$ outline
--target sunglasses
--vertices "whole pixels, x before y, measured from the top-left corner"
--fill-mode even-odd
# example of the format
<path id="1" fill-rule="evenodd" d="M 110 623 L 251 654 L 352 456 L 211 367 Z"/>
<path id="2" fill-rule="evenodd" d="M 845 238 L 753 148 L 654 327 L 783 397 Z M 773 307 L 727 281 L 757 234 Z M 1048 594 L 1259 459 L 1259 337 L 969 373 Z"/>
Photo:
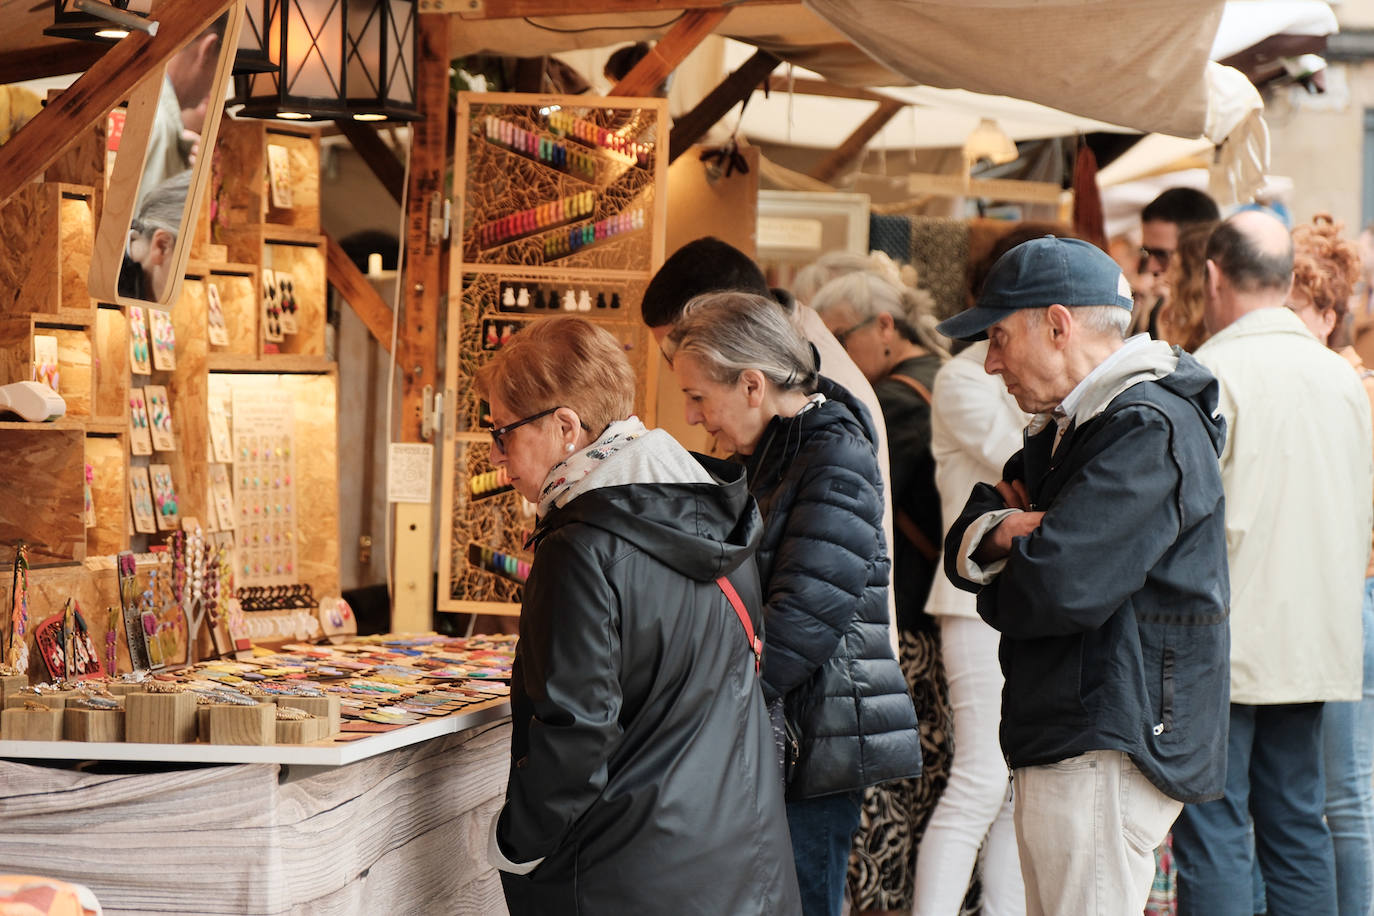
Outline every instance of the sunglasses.
<path id="1" fill-rule="evenodd" d="M 872 323 L 876 320 L 878 314 L 874 314 L 845 330 L 833 332 L 833 335 L 842 347 L 846 345 L 846 341 L 850 335 Z"/>
<path id="2" fill-rule="evenodd" d="M 533 422 L 556 412 L 563 405 L 557 405 L 501 427 L 489 428 L 489 432 L 495 449 L 505 452 L 504 436 L 519 427 Z M 580 427 L 590 433 L 590 428 L 583 422 L 579 420 Z"/>
<path id="3" fill-rule="evenodd" d="M 1162 269 L 1167 269 L 1172 253 L 1169 249 L 1146 247 L 1142 246 L 1139 250 L 1138 272 L 1145 272 L 1152 260 L 1158 263 Z"/>

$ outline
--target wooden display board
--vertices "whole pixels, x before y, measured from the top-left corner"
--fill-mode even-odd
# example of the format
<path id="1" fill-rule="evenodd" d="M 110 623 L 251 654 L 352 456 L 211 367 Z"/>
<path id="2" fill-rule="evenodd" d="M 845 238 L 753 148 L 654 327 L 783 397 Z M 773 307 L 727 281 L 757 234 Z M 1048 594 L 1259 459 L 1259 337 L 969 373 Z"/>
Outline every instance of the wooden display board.
<path id="1" fill-rule="evenodd" d="M 474 498 L 473 480 L 492 470 L 483 404 L 471 385 L 474 372 L 521 327 L 551 315 L 576 315 L 603 325 L 623 343 L 638 380 L 637 414 L 652 427 L 659 355 L 639 315 L 643 291 L 663 259 L 669 122 L 665 100 L 500 93 L 460 93 L 455 144 L 455 210 L 449 303 L 446 404 L 452 405 L 444 430 L 438 611 L 518 615 L 524 539 L 534 523 L 533 509 L 512 490 Z"/>

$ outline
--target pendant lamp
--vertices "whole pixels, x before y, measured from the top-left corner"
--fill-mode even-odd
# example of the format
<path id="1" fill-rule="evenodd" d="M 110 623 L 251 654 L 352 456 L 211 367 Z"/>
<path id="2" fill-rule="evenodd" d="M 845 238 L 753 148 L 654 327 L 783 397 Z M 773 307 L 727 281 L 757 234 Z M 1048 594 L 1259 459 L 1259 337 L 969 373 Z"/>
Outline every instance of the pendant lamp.
<path id="1" fill-rule="evenodd" d="M 250 0 L 250 21 L 257 5 L 261 7 L 259 23 L 275 72 L 238 77 L 233 104 L 242 104 L 237 116 L 294 120 L 330 120 L 351 118 L 366 121 L 418 121 L 415 99 L 414 72 L 416 32 L 416 0 Z"/>

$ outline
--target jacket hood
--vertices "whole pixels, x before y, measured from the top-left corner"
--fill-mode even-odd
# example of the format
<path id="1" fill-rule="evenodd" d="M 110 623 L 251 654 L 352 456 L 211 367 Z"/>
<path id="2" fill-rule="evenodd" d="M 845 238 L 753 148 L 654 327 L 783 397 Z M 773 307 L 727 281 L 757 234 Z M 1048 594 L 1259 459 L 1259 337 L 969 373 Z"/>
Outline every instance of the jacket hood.
<path id="1" fill-rule="evenodd" d="M 1157 380 L 1162 387 L 1192 404 L 1208 432 L 1217 455 L 1221 455 L 1226 437 L 1226 426 L 1224 418 L 1218 413 L 1219 397 L 1219 384 L 1214 375 L 1191 355 L 1175 347 L 1179 358 L 1175 371 Z"/>
<path id="2" fill-rule="evenodd" d="M 748 489 L 743 469 L 737 465 L 691 453 L 713 480 L 705 483 L 631 483 L 589 490 L 562 507 L 553 509 L 539 524 L 531 540 L 534 544 L 566 525 L 580 523 L 607 531 L 692 580 L 706 582 L 728 574 L 751 558 L 762 532 L 762 521 Z"/>

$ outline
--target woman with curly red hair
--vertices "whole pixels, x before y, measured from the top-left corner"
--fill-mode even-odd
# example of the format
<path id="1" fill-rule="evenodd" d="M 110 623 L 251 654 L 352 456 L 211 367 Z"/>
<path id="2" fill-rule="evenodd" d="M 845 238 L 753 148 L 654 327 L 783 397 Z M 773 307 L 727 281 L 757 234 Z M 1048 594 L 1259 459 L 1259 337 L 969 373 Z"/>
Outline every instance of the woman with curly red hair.
<path id="1" fill-rule="evenodd" d="M 1363 613 L 1364 669 L 1363 698 L 1356 702 L 1326 702 L 1323 711 L 1323 733 L 1326 779 L 1326 817 L 1335 846 L 1339 914 L 1369 914 L 1374 904 L 1374 553 L 1371 557 L 1366 573 Z M 1342 235 L 1341 226 L 1328 214 L 1318 214 L 1311 224 L 1294 228 L 1294 283 L 1287 303 L 1319 341 L 1346 357 L 1362 378 L 1368 395 L 1374 405 L 1374 372 L 1366 368 L 1349 341 L 1348 303 L 1361 270 L 1359 245 Z"/>

